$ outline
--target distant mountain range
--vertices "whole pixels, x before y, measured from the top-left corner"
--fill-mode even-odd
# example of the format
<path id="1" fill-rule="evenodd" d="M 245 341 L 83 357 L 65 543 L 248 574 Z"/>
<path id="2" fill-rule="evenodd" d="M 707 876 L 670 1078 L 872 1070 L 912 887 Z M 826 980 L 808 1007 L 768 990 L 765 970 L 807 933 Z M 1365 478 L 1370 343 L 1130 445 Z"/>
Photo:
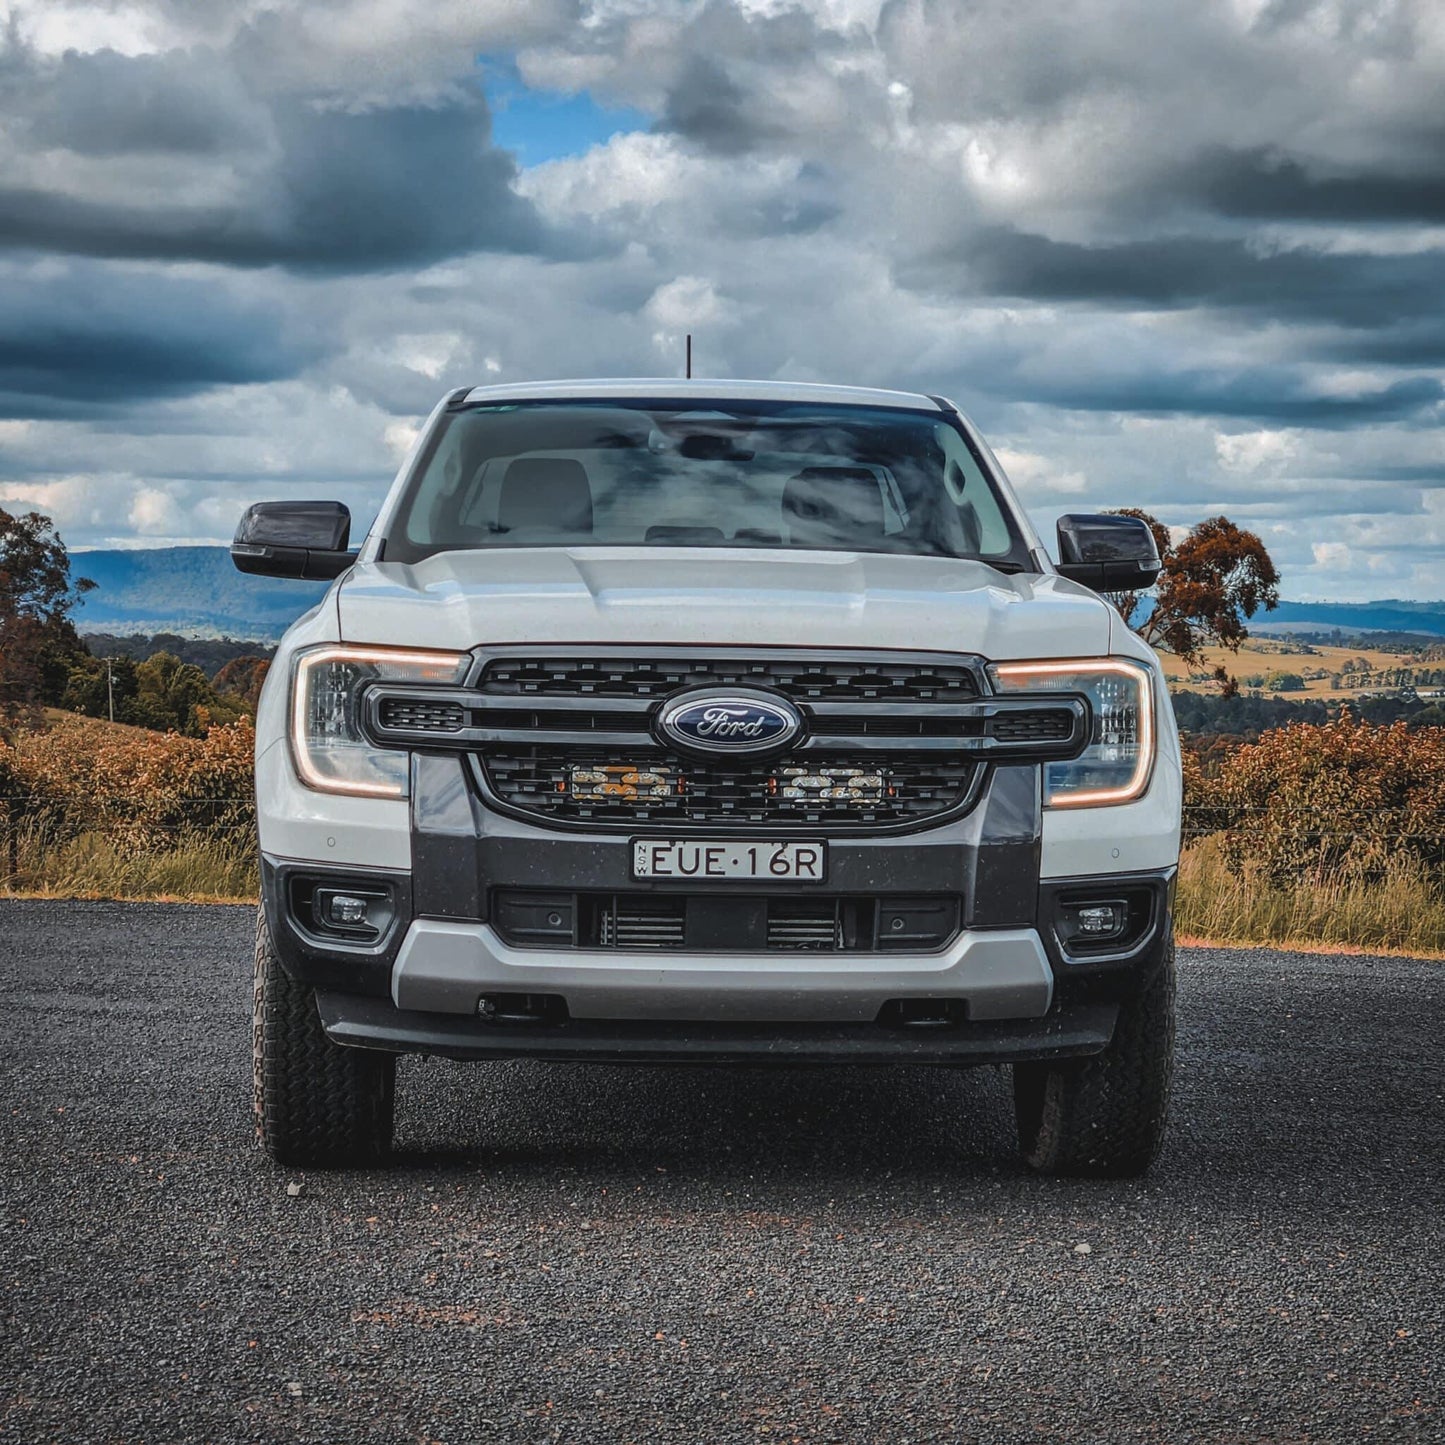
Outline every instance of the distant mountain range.
<path id="1" fill-rule="evenodd" d="M 247 576 L 236 570 L 225 547 L 177 547 L 156 549 L 100 550 L 71 554 L 72 576 L 91 578 L 98 586 L 86 594 L 73 616 L 81 632 L 168 632 L 204 637 L 225 636 L 247 640 L 274 641 L 324 594 L 326 584 Z"/>
<path id="2" fill-rule="evenodd" d="M 1258 615 L 1250 625 L 1252 631 L 1320 629 L 1329 630 L 1337 628 L 1344 632 L 1402 632 L 1445 638 L 1445 601 L 1418 602 L 1397 599 L 1360 603 L 1311 603 L 1282 601 L 1272 612 Z"/>
<path id="3" fill-rule="evenodd" d="M 218 546 L 81 552 L 72 556 L 72 573 L 95 580 L 98 589 L 87 594 L 75 617 L 82 632 L 167 632 L 206 637 L 224 636 L 272 642 L 322 595 L 326 584 L 251 577 L 236 571 L 226 549 Z M 1255 619 L 1252 631 L 1319 629 L 1349 632 L 1389 631 L 1445 637 L 1445 601 L 1417 602 L 1392 599 L 1352 604 L 1282 602 L 1276 610 Z"/>

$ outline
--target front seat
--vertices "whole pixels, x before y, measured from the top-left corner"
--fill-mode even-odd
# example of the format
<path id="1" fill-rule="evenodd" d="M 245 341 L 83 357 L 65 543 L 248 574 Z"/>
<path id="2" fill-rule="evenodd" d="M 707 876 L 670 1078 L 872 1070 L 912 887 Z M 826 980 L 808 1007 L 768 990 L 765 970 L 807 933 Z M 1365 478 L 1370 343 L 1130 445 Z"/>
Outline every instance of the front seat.
<path id="1" fill-rule="evenodd" d="M 880 542 L 885 534 L 885 513 L 882 492 L 877 476 L 865 467 L 807 467 L 788 480 L 782 496 L 782 511 L 790 541 L 794 545 L 847 547 Z"/>
<path id="2" fill-rule="evenodd" d="M 496 526 L 497 532 L 511 536 L 544 534 L 561 540 L 593 533 L 593 502 L 589 480 L 584 466 L 574 459 L 555 457 L 531 457 L 514 460 L 507 468 L 501 483 Z"/>

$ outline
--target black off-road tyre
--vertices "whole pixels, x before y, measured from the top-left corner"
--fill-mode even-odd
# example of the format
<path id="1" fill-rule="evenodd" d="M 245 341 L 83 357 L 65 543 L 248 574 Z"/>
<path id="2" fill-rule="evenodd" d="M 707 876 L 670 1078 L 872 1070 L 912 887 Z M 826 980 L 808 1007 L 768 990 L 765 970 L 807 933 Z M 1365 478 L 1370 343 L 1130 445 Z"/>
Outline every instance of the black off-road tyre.
<path id="1" fill-rule="evenodd" d="M 1014 1065 L 1014 1093 L 1019 1142 L 1026 1161 L 1037 1172 L 1054 1175 L 1121 1178 L 1142 1175 L 1156 1159 L 1163 1141 L 1172 1071 L 1175 1030 L 1175 968 L 1172 935 L 1152 975 L 1134 997 L 1122 1005 L 1112 1042 L 1102 1053 L 1081 1060 Z"/>
<path id="2" fill-rule="evenodd" d="M 253 1006 L 253 1094 L 257 1142 L 274 1161 L 291 1166 L 340 1166 L 373 1164 L 386 1157 L 392 1140 L 395 1054 L 338 1046 L 328 1040 L 319 1020 L 314 989 L 291 978 L 276 955 L 263 907 L 257 917 Z"/>

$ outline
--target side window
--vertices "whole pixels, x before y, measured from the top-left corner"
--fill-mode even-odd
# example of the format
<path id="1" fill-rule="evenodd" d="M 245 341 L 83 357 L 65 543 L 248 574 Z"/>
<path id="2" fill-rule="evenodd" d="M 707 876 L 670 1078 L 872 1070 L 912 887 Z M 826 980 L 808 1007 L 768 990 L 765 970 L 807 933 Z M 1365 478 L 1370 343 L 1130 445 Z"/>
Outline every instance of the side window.
<path id="1" fill-rule="evenodd" d="M 1009 551 L 1011 543 L 1009 531 L 992 489 L 964 438 L 951 426 L 940 424 L 935 427 L 935 436 L 944 455 L 944 485 L 949 500 L 957 509 L 967 545 L 981 555 L 997 555 Z"/>

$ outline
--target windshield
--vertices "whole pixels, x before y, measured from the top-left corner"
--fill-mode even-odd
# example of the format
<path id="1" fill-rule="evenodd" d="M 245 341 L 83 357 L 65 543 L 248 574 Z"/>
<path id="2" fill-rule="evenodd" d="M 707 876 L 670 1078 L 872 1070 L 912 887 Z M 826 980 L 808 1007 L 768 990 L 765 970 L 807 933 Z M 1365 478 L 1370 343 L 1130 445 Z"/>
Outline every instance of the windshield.
<path id="1" fill-rule="evenodd" d="M 1027 566 L 1027 547 L 965 434 L 941 412 L 740 401 L 655 403 L 607 400 L 464 406 L 444 417 L 411 481 L 385 539 L 384 558 L 412 563 L 440 551 L 494 547 L 629 546 L 783 548 L 978 558 L 1012 571 Z"/>

